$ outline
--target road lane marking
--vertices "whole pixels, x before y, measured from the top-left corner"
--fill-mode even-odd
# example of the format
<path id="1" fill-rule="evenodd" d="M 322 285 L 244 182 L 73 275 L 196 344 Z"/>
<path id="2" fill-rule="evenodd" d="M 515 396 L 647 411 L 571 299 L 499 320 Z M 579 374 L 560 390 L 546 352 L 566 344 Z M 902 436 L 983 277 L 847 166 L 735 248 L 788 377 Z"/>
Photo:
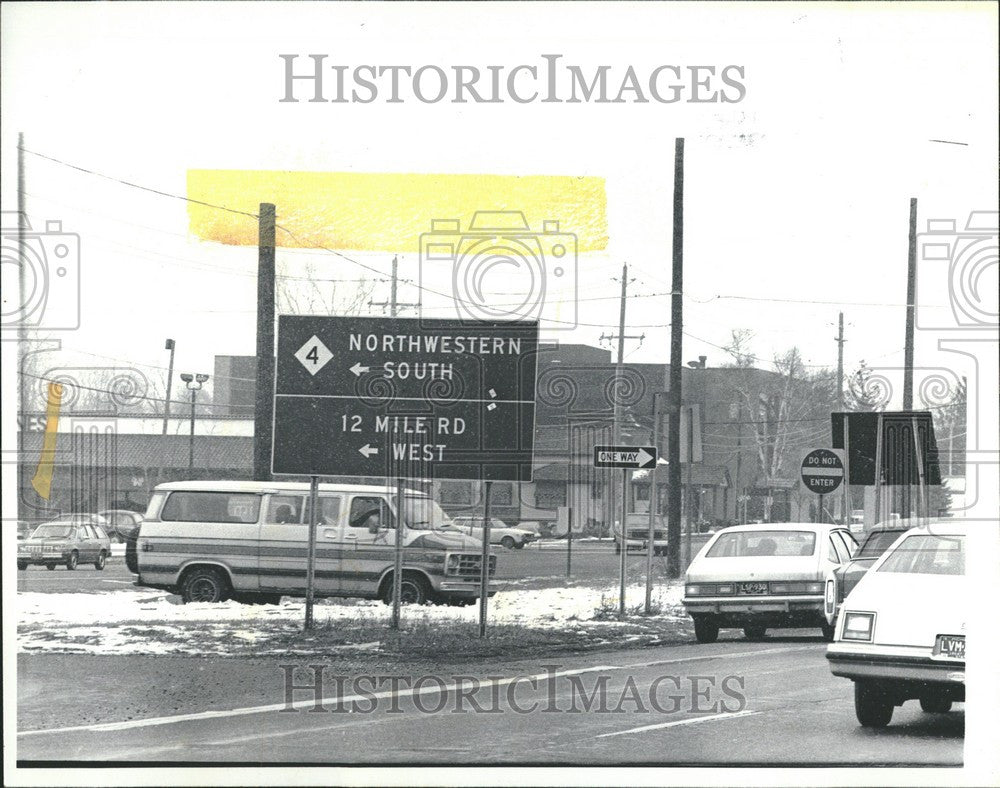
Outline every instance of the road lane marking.
<path id="1" fill-rule="evenodd" d="M 597 735 L 595 738 L 604 738 L 642 732 L 652 730 L 700 723 L 755 715 L 761 713 L 756 711 L 744 710 L 739 712 L 724 713 L 713 715 L 663 723 L 648 725 L 623 731 L 619 731 Z"/>
<path id="2" fill-rule="evenodd" d="M 639 668 L 695 661 L 752 657 L 752 656 L 785 653 L 807 650 L 813 650 L 820 646 L 825 647 L 826 643 L 813 645 L 775 648 L 752 651 L 729 653 L 718 653 L 707 655 L 687 657 L 638 663 L 630 663 L 623 666 L 625 668 Z"/>
<path id="3" fill-rule="evenodd" d="M 18 731 L 17 736 L 31 736 L 47 734 L 63 734 L 75 732 L 94 732 L 115 731 L 192 721 L 251 715 L 290 709 L 310 708 L 337 703 L 342 704 L 396 697 L 411 697 L 435 693 L 445 693 L 465 687 L 465 682 L 399 691 L 388 691 L 347 696 L 333 696 L 289 703 L 280 703 L 226 710 L 216 710 L 134 720 L 24 731 Z M 621 671 L 621 666 L 600 665 L 578 669 L 545 673 L 528 676 L 523 675 L 483 682 L 480 687 L 494 686 L 503 687 L 517 682 L 532 681 L 603 671 Z"/>

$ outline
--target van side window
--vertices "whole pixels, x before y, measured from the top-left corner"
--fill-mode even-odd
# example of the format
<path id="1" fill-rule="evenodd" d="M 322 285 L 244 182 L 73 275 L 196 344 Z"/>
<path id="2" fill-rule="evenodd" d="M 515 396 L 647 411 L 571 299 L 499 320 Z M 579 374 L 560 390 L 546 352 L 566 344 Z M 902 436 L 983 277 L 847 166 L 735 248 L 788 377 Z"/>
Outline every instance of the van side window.
<path id="1" fill-rule="evenodd" d="M 341 497 L 320 496 L 318 500 L 319 504 L 319 516 L 317 521 L 318 525 L 329 526 L 339 525 L 340 520 L 341 502 Z M 307 499 L 306 506 L 307 516 L 310 509 L 310 504 Z"/>
<path id="2" fill-rule="evenodd" d="M 280 524 L 301 524 L 302 518 L 304 497 L 293 495 L 277 495 L 270 498 L 265 522 Z"/>
<path id="3" fill-rule="evenodd" d="M 163 521 L 192 522 L 253 523 L 258 521 L 261 495 L 257 494 L 214 492 L 197 492 L 177 491 L 170 494 L 160 516 Z"/>
<path id="4" fill-rule="evenodd" d="M 349 527 L 369 530 L 373 528 L 395 528 L 394 519 L 385 499 L 380 496 L 356 496 L 352 499 L 348 522 Z"/>

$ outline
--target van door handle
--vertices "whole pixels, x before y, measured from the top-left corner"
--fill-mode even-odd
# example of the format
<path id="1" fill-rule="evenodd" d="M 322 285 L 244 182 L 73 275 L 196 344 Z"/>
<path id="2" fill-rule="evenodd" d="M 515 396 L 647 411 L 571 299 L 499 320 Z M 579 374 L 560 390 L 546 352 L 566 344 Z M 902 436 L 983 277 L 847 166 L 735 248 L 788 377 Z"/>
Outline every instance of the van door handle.
<path id="1" fill-rule="evenodd" d="M 326 528 L 323 533 L 325 539 L 333 539 L 337 538 L 337 533 L 336 529 Z"/>
<path id="2" fill-rule="evenodd" d="M 357 540 L 357 537 L 358 538 L 356 534 L 345 534 L 343 538 L 349 540 Z"/>

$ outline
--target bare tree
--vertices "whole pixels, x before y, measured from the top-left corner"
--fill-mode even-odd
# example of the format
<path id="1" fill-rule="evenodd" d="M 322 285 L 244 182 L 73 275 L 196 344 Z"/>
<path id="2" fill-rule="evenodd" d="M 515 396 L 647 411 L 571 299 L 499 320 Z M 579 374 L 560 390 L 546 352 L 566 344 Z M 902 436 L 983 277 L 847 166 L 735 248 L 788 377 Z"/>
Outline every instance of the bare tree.
<path id="1" fill-rule="evenodd" d="M 375 281 L 364 279 L 339 280 L 322 274 L 314 261 L 309 260 L 296 267 L 301 273 L 280 275 L 276 292 L 278 313 L 287 314 L 355 315 L 366 311 L 375 287 Z"/>

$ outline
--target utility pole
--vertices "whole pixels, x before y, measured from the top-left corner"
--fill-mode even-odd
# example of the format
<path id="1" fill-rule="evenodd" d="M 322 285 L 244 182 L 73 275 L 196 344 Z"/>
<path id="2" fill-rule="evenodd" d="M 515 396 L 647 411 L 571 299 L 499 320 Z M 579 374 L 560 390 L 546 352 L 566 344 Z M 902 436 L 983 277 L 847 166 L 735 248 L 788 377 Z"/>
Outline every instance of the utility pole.
<path id="1" fill-rule="evenodd" d="M 843 363 L 844 357 L 843 353 L 844 337 L 844 314 L 840 311 L 838 323 L 839 329 L 838 335 L 835 339 L 838 345 L 838 361 L 837 368 L 838 392 L 837 401 L 838 411 L 843 411 L 844 407 L 844 376 Z"/>
<path id="2" fill-rule="evenodd" d="M 618 445 L 620 441 L 621 392 L 623 385 L 622 377 L 624 356 L 624 344 L 626 338 L 644 340 L 644 335 L 624 335 L 627 297 L 628 273 L 626 263 L 622 267 L 621 285 L 619 331 L 618 335 L 601 335 L 601 341 L 617 339 L 618 343 L 615 378 L 613 389 L 613 404 L 612 445 Z M 623 468 L 622 474 L 620 534 L 615 538 L 620 538 L 620 556 L 619 579 L 620 583 L 619 608 L 619 617 L 625 617 L 625 592 L 627 557 L 627 535 L 626 520 L 629 471 Z M 616 505 L 613 481 L 609 486 L 609 510 L 613 522 L 615 517 Z"/>
<path id="3" fill-rule="evenodd" d="M 267 481 L 271 479 L 270 466 L 273 420 L 274 359 L 275 351 L 274 337 L 275 331 L 275 236 L 276 214 L 275 205 L 261 202 L 259 212 L 259 245 L 257 285 L 257 341 L 256 345 L 257 369 L 255 388 L 254 433 L 254 481 Z"/>
<path id="4" fill-rule="evenodd" d="M 389 307 L 391 317 L 398 317 L 398 311 L 402 308 L 418 308 L 421 306 L 420 302 L 410 303 L 399 303 L 397 298 L 398 284 L 398 259 L 395 255 L 392 261 L 390 299 L 388 302 L 384 301 L 380 302 L 369 301 L 369 306 Z"/>
<path id="5" fill-rule="evenodd" d="M 166 384 L 166 393 L 164 405 L 164 413 L 162 427 L 162 435 L 166 435 L 168 430 L 168 424 L 170 416 L 172 380 L 174 366 L 175 346 L 175 340 L 168 338 L 165 343 L 165 349 L 170 351 Z"/>
<path id="6" fill-rule="evenodd" d="M 910 199 L 908 255 L 908 263 L 904 360 L 903 410 L 912 410 L 913 388 L 914 341 L 915 296 L 916 284 L 916 235 L 917 213 L 917 198 Z"/>
<path id="7" fill-rule="evenodd" d="M 683 168 L 684 138 L 676 138 L 675 143 L 673 206 L 672 283 L 671 292 L 671 338 L 668 425 L 668 576 L 673 579 L 681 576 L 680 559 L 681 511 L 680 414 L 682 398 L 682 342 L 683 242 Z"/>

